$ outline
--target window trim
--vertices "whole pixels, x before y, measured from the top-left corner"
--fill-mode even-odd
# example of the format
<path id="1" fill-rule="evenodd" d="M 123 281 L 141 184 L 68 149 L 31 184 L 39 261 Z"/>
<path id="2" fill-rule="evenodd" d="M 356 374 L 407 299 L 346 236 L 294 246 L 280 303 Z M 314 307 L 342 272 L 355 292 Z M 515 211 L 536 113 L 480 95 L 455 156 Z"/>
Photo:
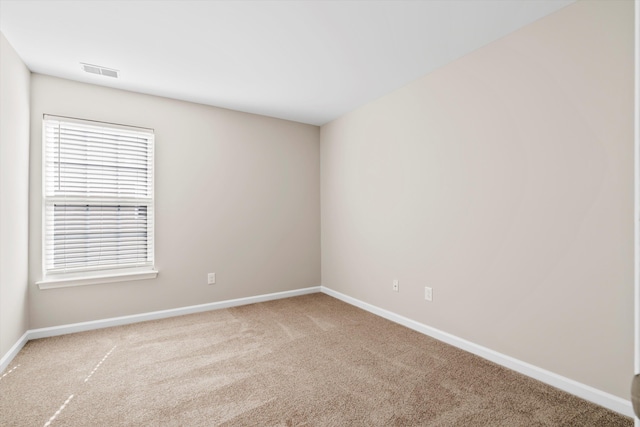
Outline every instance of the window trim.
<path id="1" fill-rule="evenodd" d="M 35 282 L 41 290 L 67 287 L 150 279 L 156 278 L 159 273 L 155 265 L 155 137 L 153 129 L 107 122 L 47 114 L 43 114 L 41 123 L 42 123 L 41 206 L 41 257 L 42 279 Z M 47 255 L 46 251 L 47 239 L 47 203 L 51 203 L 47 196 L 46 190 L 47 182 L 46 167 L 47 151 L 46 128 L 45 123 L 47 119 L 61 120 L 72 123 L 91 124 L 108 127 L 113 129 L 134 130 L 146 132 L 152 134 L 151 161 L 151 197 L 148 206 L 152 209 L 150 231 L 152 264 L 145 266 L 126 266 L 111 268 L 101 268 L 64 272 L 47 272 Z M 126 203 L 133 200 L 121 200 Z"/>
<path id="2" fill-rule="evenodd" d="M 41 290 L 69 287 L 109 283 L 115 283 L 125 281 L 152 279 L 156 278 L 159 272 L 155 268 L 151 269 L 145 267 L 141 268 L 132 268 L 129 270 L 137 270 L 124 272 L 125 269 L 96 271 L 88 272 L 81 272 L 61 274 L 50 275 L 36 283 Z"/>

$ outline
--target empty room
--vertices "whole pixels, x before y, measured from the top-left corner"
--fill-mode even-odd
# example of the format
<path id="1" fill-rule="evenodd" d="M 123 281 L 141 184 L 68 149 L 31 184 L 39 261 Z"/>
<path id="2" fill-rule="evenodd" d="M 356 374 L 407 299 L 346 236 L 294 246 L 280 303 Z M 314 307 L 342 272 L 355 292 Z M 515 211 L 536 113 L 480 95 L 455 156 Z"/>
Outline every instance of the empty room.
<path id="1" fill-rule="evenodd" d="M 0 426 L 640 426 L 640 261 L 639 62 L 640 6 L 636 0 L 310 0 L 292 1 L 0 0 Z"/>

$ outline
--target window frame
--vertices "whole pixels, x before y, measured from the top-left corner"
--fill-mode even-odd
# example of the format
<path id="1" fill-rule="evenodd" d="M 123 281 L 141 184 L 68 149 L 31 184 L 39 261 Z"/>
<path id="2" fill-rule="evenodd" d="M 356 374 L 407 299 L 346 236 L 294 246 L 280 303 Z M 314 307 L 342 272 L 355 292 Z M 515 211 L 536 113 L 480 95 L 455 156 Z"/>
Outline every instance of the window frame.
<path id="1" fill-rule="evenodd" d="M 43 114 L 42 122 L 41 209 L 41 248 L 42 280 L 36 282 L 40 289 L 45 289 L 147 279 L 151 279 L 157 277 L 158 272 L 155 266 L 155 134 L 153 129 L 125 125 L 93 120 L 82 119 L 48 114 Z M 109 266 L 96 266 L 66 271 L 52 271 L 48 269 L 47 258 L 50 254 L 47 249 L 48 238 L 47 206 L 64 196 L 52 196 L 47 194 L 48 177 L 47 172 L 47 120 L 57 120 L 67 123 L 102 127 L 114 130 L 141 132 L 149 135 L 150 153 L 147 157 L 150 162 L 150 170 L 149 197 L 132 197 L 122 198 L 117 196 L 109 197 L 71 197 L 65 202 L 72 203 L 100 204 L 113 203 L 124 205 L 146 205 L 151 214 L 147 216 L 147 237 L 146 244 L 150 246 L 147 252 L 150 257 L 150 264 L 143 266 L 137 265 Z"/>

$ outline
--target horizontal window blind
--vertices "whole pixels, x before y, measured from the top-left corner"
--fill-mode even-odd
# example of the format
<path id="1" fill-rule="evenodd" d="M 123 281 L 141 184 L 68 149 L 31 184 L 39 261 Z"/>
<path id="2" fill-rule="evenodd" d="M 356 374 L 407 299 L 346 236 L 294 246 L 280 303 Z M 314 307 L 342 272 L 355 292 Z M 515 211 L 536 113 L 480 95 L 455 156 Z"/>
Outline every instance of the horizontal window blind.
<path id="1" fill-rule="evenodd" d="M 45 115 L 43 128 L 44 152 L 44 273 L 55 273 L 153 266 L 153 156 L 154 134 L 149 130 Z"/>

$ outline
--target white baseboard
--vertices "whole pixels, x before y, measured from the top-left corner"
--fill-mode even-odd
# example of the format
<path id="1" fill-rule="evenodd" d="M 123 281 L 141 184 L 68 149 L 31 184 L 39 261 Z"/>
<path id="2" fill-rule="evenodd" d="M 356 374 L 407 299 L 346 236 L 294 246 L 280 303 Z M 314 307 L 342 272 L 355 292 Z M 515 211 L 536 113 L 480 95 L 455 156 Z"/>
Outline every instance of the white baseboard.
<path id="1" fill-rule="evenodd" d="M 9 350 L 0 360 L 0 373 L 2 373 L 9 365 L 14 358 L 24 346 L 28 342 L 29 338 L 28 337 L 29 331 L 26 331 L 20 338 Z"/>
<path id="2" fill-rule="evenodd" d="M 38 329 L 28 330 L 0 360 L 0 372 L 4 371 L 23 347 L 29 340 L 97 329 L 208 311 L 321 292 L 382 317 L 496 363 L 624 415 L 633 418 L 632 402 L 519 360 L 399 315 L 343 294 L 323 286 L 318 286 L 301 289 L 184 307 L 133 315 Z"/>
<path id="3" fill-rule="evenodd" d="M 378 307 L 343 294 L 326 287 L 322 286 L 321 292 L 377 315 L 454 346 L 515 371 L 555 387 L 569 393 L 629 417 L 634 417 L 632 406 L 630 401 L 554 373 L 466 340 Z"/>
<path id="4" fill-rule="evenodd" d="M 0 361 L 0 373 L 6 368 L 26 343 L 30 340 L 111 327 L 178 316 L 202 312 L 239 306 L 321 292 L 321 286 L 312 287 L 236 299 L 178 308 L 99 320 L 51 327 L 28 330 Z"/>
<path id="5" fill-rule="evenodd" d="M 28 339 L 36 339 L 103 328 L 123 325 L 178 316 L 245 305 L 279 299 L 320 292 L 320 286 L 255 296 L 222 301 L 152 312 L 119 317 L 86 322 L 36 329 L 29 331 Z"/>

